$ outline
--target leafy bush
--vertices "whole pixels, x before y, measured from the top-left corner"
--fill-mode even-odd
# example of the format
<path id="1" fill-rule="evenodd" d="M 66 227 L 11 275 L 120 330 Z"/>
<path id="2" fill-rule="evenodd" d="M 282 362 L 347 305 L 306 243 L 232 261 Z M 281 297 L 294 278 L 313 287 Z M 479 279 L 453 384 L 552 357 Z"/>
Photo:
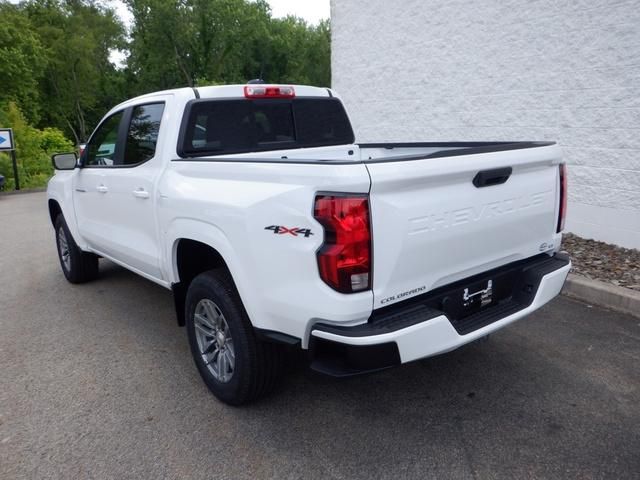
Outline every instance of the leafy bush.
<path id="1" fill-rule="evenodd" d="M 74 151 L 73 145 L 60 130 L 53 128 L 36 129 L 27 123 L 24 116 L 15 103 L 11 102 L 0 109 L 0 126 L 13 129 L 19 177 L 21 188 L 35 188 L 44 186 L 53 173 L 53 168 L 51 162 L 51 155 L 55 153 Z M 0 173 L 6 177 L 6 190 L 14 189 L 13 171 L 10 153 L 0 153 Z"/>

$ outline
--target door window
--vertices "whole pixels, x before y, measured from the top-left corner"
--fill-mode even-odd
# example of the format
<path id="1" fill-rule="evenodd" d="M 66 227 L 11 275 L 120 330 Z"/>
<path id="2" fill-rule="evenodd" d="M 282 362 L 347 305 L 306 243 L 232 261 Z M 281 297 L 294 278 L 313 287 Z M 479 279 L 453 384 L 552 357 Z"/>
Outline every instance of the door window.
<path id="1" fill-rule="evenodd" d="M 163 103 L 136 106 L 133 109 L 129 129 L 127 134 L 124 158 L 124 165 L 132 166 L 146 161 L 152 158 L 155 154 L 160 125 L 164 108 Z"/>
<path id="2" fill-rule="evenodd" d="M 119 126 L 123 116 L 123 112 L 118 112 L 109 117 L 100 125 L 98 129 L 92 137 L 86 149 L 86 156 L 84 162 L 84 166 L 113 166 L 115 163 L 116 146 L 118 137 Z"/>

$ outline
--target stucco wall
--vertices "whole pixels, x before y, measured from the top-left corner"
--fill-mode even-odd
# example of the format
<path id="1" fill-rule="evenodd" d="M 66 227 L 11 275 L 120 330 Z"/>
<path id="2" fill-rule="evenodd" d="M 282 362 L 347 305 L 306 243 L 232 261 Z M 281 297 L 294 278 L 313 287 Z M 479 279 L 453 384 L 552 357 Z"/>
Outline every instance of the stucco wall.
<path id="1" fill-rule="evenodd" d="M 332 86 L 341 94 L 351 116 L 358 141 L 517 140 L 558 140 L 569 165 L 570 197 L 567 229 L 581 235 L 640 249 L 640 1 L 476 0 L 475 1 L 445 0 L 332 0 Z"/>

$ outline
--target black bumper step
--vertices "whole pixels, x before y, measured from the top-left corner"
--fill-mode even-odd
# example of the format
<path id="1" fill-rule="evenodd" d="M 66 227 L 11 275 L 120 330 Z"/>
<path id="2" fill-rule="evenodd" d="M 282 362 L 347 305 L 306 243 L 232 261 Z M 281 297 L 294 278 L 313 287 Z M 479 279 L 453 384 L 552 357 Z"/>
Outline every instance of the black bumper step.
<path id="1" fill-rule="evenodd" d="M 396 331 L 445 315 L 459 335 L 466 335 L 526 308 L 533 302 L 543 277 L 568 265 L 570 261 L 568 255 L 559 253 L 553 256 L 541 254 L 531 258 L 506 265 L 437 289 L 390 306 L 374 310 L 367 323 L 352 327 L 331 325 L 321 323 L 314 325 L 313 329 L 347 337 L 362 337 L 379 335 Z M 400 357 L 395 342 L 364 346 L 353 346 L 311 336 L 310 351 L 313 359 L 312 369 L 334 376 L 346 376 L 389 367 L 400 363 Z M 493 286 L 490 304 L 484 306 L 479 303 L 465 306 L 463 295 L 465 289 L 475 292 L 488 285 L 490 279 Z"/>
<path id="2" fill-rule="evenodd" d="M 534 300 L 543 277 L 569 264 L 570 260 L 567 254 L 557 254 L 551 258 L 544 253 L 542 256 L 534 257 L 535 261 L 527 262 L 512 269 L 507 276 L 509 283 L 508 294 L 485 309 L 481 309 L 469 315 L 454 316 L 449 314 L 447 316 L 459 335 L 465 335 L 500 320 L 528 307 Z M 485 279 L 491 278 L 489 274 Z"/>
<path id="3" fill-rule="evenodd" d="M 341 326 L 319 323 L 314 325 L 313 329 L 348 337 L 361 337 L 384 334 L 406 328 L 412 325 L 420 323 L 436 317 L 442 315 L 442 311 L 437 310 L 423 305 L 413 305 L 391 313 L 387 315 L 376 318 L 370 317 L 369 322 L 355 326 Z"/>
<path id="4" fill-rule="evenodd" d="M 375 310 L 370 317 L 368 324 L 386 323 L 393 318 L 402 318 L 409 313 L 412 323 L 418 323 L 415 312 L 424 312 L 423 322 L 440 315 L 446 315 L 449 320 L 460 335 L 467 334 L 529 306 L 535 297 L 540 283 L 544 276 L 569 264 L 569 257 L 564 254 L 549 255 L 541 254 L 534 257 L 509 264 L 453 283 L 393 305 Z M 463 293 L 466 288 L 474 292 L 487 286 L 490 279 L 493 285 L 493 296 L 489 305 L 482 307 L 480 304 L 465 308 L 463 300 Z M 397 321 L 392 329 L 406 328 Z"/>

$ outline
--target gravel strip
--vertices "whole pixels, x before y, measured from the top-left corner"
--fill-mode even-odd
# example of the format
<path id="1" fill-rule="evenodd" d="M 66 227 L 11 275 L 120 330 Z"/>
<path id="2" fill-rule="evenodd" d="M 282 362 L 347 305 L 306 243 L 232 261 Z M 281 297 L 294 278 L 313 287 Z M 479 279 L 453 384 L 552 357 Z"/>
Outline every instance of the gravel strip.
<path id="1" fill-rule="evenodd" d="M 640 250 L 624 248 L 598 241 L 582 238 L 571 233 L 563 235 L 562 248 L 570 253 L 573 262 L 572 273 L 592 279 L 635 290 L 640 291 Z"/>

